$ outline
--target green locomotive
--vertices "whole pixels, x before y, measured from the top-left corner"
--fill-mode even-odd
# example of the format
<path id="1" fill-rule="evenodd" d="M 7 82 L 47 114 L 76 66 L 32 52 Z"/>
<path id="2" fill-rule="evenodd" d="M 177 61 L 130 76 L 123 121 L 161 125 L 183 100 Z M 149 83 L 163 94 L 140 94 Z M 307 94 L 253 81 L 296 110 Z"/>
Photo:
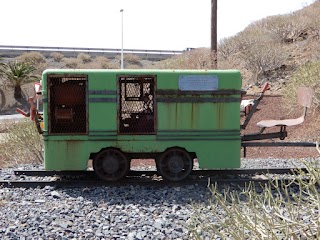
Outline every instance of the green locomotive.
<path id="1" fill-rule="evenodd" d="M 45 166 L 45 170 L 86 170 L 89 158 L 93 160 L 94 171 L 102 180 L 113 181 L 123 178 L 129 172 L 131 159 L 143 159 L 150 158 L 155 159 L 158 172 L 165 178 L 172 181 L 178 181 L 187 177 L 193 169 L 194 159 L 198 158 L 200 169 L 213 169 L 236 168 L 240 167 L 241 138 L 240 133 L 240 108 L 242 79 L 239 71 L 235 70 L 89 70 L 49 69 L 44 72 L 42 77 L 43 129 Z"/>

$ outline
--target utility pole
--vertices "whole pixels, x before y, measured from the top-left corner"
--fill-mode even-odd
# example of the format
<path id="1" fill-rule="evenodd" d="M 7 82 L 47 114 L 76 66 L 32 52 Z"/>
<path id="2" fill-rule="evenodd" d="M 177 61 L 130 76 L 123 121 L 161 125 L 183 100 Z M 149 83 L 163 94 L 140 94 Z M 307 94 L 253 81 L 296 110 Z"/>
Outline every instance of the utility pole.
<path id="1" fill-rule="evenodd" d="M 212 68 L 215 69 L 217 68 L 217 0 L 211 0 L 211 50 L 212 64 Z"/>
<path id="2" fill-rule="evenodd" d="M 122 9 L 120 10 L 121 14 L 121 69 L 124 69 L 123 56 L 123 14 L 124 10 Z"/>

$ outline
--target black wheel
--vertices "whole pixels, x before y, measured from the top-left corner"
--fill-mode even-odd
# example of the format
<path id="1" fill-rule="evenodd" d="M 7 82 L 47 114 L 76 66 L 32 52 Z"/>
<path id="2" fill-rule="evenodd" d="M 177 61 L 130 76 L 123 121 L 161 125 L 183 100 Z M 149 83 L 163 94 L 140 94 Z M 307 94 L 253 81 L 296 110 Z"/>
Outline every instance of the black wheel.
<path id="1" fill-rule="evenodd" d="M 158 159 L 157 160 L 157 168 L 159 172 L 165 180 L 166 179 L 172 181 L 180 181 L 184 179 L 189 175 L 193 168 L 193 160 L 190 155 L 186 150 L 179 148 L 170 148 L 160 155 Z"/>
<path id="2" fill-rule="evenodd" d="M 129 161 L 125 155 L 119 150 L 114 148 L 107 148 L 96 155 L 93 160 L 93 167 L 95 172 L 100 179 L 107 181 L 116 181 L 126 176 L 128 172 L 130 169 L 130 165 Z"/>

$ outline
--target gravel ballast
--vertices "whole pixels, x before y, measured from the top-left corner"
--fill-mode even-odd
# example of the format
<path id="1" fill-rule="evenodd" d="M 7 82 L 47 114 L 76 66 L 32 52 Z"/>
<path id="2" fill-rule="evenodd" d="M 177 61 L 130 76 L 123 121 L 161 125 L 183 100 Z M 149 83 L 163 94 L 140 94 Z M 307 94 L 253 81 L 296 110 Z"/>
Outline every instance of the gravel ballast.
<path id="1" fill-rule="evenodd" d="M 193 203 L 201 203 L 204 212 L 208 212 L 208 201 L 212 195 L 207 187 L 195 184 L 181 187 L 159 187 L 135 186 L 56 189 L 49 187 L 32 189 L 14 188 L 0 188 L 0 239 L 188 239 L 192 238 L 189 228 L 194 210 Z M 246 159 L 242 161 L 242 168 L 279 168 L 303 166 L 302 161 L 271 159 Z M 2 169 L 0 173 L 0 179 L 13 179 L 12 171 L 18 169 L 32 169 L 36 167 L 24 165 L 13 169 Z M 204 232 L 199 232 L 203 240 L 211 238 Z M 312 162 L 319 159 L 305 159 L 305 161 Z"/>

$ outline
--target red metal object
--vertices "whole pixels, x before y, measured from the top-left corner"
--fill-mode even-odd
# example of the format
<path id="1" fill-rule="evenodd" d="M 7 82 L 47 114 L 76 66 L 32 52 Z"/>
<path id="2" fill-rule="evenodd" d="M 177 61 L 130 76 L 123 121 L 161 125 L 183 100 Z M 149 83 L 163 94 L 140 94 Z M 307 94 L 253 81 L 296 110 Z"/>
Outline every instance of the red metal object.
<path id="1" fill-rule="evenodd" d="M 30 117 L 30 113 L 27 113 L 22 110 L 23 109 L 17 108 L 16 107 L 16 111 L 21 114 L 25 116 L 26 117 Z"/>
<path id="2" fill-rule="evenodd" d="M 263 93 L 267 90 L 269 86 L 268 82 L 267 82 L 263 85 L 261 93 Z"/>
<path id="3" fill-rule="evenodd" d="M 30 118 L 33 122 L 35 119 L 36 114 L 38 114 L 37 108 L 36 107 L 33 101 L 33 99 L 35 98 L 31 97 L 29 98 L 30 110 L 28 113 L 19 108 L 16 108 L 16 111 L 21 114 L 25 116 L 26 117 L 30 117 Z"/>
<path id="4" fill-rule="evenodd" d="M 30 118 L 33 122 L 35 119 L 35 115 L 37 114 L 37 110 L 35 105 L 33 101 L 33 97 L 31 97 L 29 98 L 30 108 Z"/>

